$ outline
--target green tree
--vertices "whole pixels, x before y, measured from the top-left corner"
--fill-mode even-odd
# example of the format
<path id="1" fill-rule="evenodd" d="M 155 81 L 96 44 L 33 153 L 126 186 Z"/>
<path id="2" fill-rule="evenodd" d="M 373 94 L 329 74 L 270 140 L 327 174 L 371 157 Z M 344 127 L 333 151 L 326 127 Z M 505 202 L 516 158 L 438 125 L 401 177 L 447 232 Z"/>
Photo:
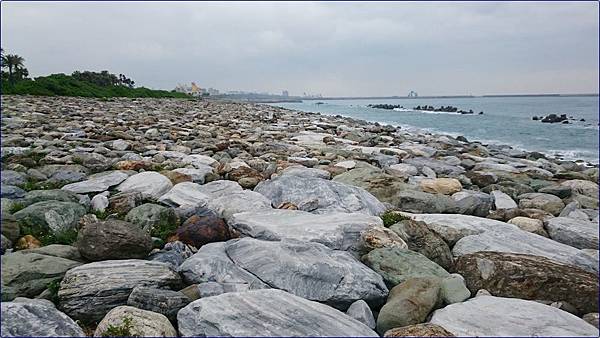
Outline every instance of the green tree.
<path id="1" fill-rule="evenodd" d="M 4 58 L 2 66 L 8 69 L 8 79 L 11 84 L 14 84 L 17 80 L 21 80 L 28 75 L 28 71 L 24 66 L 25 59 L 19 55 L 13 54 L 6 54 Z"/>

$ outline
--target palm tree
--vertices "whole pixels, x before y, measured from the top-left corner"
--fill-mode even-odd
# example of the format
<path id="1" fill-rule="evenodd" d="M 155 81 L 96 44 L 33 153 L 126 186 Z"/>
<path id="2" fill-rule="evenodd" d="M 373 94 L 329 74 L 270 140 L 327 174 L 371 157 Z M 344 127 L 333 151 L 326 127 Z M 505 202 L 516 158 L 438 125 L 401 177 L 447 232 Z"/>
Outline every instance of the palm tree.
<path id="1" fill-rule="evenodd" d="M 24 63 L 25 59 L 22 57 L 15 54 L 9 54 L 4 56 L 4 58 L 3 62 L 5 61 L 8 68 L 9 81 L 13 83 L 14 83 L 14 73 L 19 69 L 24 67 Z"/>

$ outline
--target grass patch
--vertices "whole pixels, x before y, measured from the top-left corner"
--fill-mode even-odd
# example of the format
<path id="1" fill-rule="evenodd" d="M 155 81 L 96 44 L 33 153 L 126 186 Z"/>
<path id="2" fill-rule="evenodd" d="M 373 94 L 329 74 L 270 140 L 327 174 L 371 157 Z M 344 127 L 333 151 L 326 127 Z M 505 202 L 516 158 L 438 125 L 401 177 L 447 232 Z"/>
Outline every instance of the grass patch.
<path id="1" fill-rule="evenodd" d="M 175 233 L 175 232 L 178 227 L 179 226 L 175 223 L 171 222 L 167 223 L 162 223 L 161 221 L 161 224 L 159 224 L 153 227 L 150 233 L 152 237 L 157 237 L 161 239 L 165 242 L 167 242 L 167 238 Z"/>
<path id="2" fill-rule="evenodd" d="M 111 214 L 106 211 L 107 210 L 102 211 L 98 210 L 94 210 L 93 213 L 98 219 L 99 220 L 104 220 Z"/>
<path id="3" fill-rule="evenodd" d="M 9 211 L 11 215 L 25 208 L 24 204 L 20 202 L 14 202 Z"/>
<path id="4" fill-rule="evenodd" d="M 58 291 L 60 287 L 60 280 L 56 280 L 58 281 L 53 281 L 49 283 L 48 282 L 47 289 L 49 290 L 50 294 L 50 299 L 54 304 L 58 304 L 59 300 L 58 295 Z"/>
<path id="5" fill-rule="evenodd" d="M 122 324 L 118 325 L 109 325 L 108 327 L 102 334 L 103 337 L 137 337 L 138 335 L 132 332 L 133 327 L 132 318 L 127 316 L 122 319 Z"/>
<path id="6" fill-rule="evenodd" d="M 403 216 L 395 211 L 389 210 L 380 216 L 383 222 L 385 227 L 388 227 L 401 221 L 406 220 L 410 220 L 410 218 L 408 217 Z"/>

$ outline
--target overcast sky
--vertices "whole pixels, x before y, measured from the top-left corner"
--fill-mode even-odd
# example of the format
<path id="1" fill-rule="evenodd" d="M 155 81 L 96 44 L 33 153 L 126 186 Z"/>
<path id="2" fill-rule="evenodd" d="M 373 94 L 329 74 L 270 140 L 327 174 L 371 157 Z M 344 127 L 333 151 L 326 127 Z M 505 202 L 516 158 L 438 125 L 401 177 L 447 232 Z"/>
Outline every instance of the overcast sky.
<path id="1" fill-rule="evenodd" d="M 202 87 L 212 87 L 223 90 L 246 90 L 277 92 L 287 88 L 291 94 L 320 93 L 327 96 L 406 95 L 412 89 L 422 95 L 534 93 L 598 93 L 598 2 L 572 3 L 372 3 L 342 2 L 298 3 L 110 3 L 74 2 L 52 3 L 1 2 L 1 43 L 6 52 L 22 55 L 32 76 L 79 70 L 107 70 L 128 75 L 138 84 L 155 88 L 173 89 L 176 84 L 194 81 Z"/>

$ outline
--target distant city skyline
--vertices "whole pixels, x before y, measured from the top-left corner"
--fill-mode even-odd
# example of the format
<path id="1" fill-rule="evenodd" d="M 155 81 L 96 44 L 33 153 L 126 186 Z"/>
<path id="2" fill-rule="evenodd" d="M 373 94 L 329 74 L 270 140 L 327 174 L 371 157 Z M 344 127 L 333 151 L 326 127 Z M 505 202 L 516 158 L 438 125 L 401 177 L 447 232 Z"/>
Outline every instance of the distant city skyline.
<path id="1" fill-rule="evenodd" d="M 286 90 L 289 96 L 300 96 L 304 93 L 319 93 L 325 96 L 405 96 L 414 90 L 418 95 L 563 94 L 598 93 L 598 2 L 405 3 L 337 2 L 269 3 L 135 2 L 1 2 L 2 46 L 6 52 L 22 55 L 32 77 L 56 73 L 70 73 L 76 70 L 107 70 L 128 75 L 139 85 L 172 90 L 180 83 L 196 82 L 201 86 L 229 90 L 281 93 Z"/>

